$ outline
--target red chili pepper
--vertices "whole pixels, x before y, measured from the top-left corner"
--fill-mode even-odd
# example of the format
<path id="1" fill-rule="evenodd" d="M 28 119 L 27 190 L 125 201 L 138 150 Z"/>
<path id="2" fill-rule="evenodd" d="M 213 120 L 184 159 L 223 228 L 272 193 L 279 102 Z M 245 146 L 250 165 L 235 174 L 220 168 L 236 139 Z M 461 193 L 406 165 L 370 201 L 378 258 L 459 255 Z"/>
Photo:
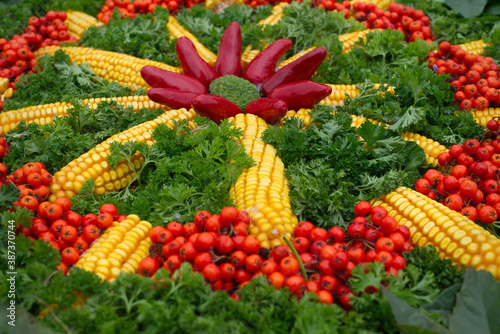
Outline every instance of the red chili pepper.
<path id="1" fill-rule="evenodd" d="M 262 118 L 269 124 L 274 124 L 278 121 L 285 116 L 288 109 L 285 101 L 268 98 L 259 98 L 248 103 L 245 109 L 245 114 L 253 114 Z"/>
<path id="2" fill-rule="evenodd" d="M 220 124 L 221 120 L 234 116 L 241 113 L 241 109 L 234 103 L 222 97 L 214 95 L 208 94 L 205 94 L 196 96 L 191 102 L 192 106 L 195 111 L 202 116 L 207 117 L 218 124 Z"/>
<path id="3" fill-rule="evenodd" d="M 332 93 L 332 88 L 329 86 L 311 81 L 305 80 L 279 86 L 274 89 L 268 97 L 285 101 L 290 110 L 297 110 L 301 108 L 310 108 Z"/>
<path id="4" fill-rule="evenodd" d="M 175 109 L 182 108 L 191 109 L 191 100 L 201 94 L 197 93 L 189 92 L 166 88 L 152 88 L 148 90 L 147 94 L 150 99 L 158 103 L 167 105 L 170 107 Z"/>
<path id="5" fill-rule="evenodd" d="M 246 68 L 243 75 L 243 78 L 256 85 L 261 84 L 265 80 L 272 75 L 280 58 L 290 49 L 293 43 L 290 39 L 279 39 L 273 43 L 254 58 Z"/>
<path id="6" fill-rule="evenodd" d="M 325 58 L 327 53 L 326 49 L 319 47 L 304 55 L 298 59 L 283 67 L 267 79 L 266 79 L 262 85 L 262 93 L 266 96 L 274 89 L 279 86 L 302 80 L 306 80 L 310 78 Z"/>
<path id="7" fill-rule="evenodd" d="M 241 62 L 241 53 L 242 43 L 241 30 L 240 26 L 237 22 L 233 22 L 228 26 L 223 35 L 220 44 L 217 60 L 215 66 L 215 70 L 218 76 L 233 75 L 240 77 L 242 73 Z"/>
<path id="8" fill-rule="evenodd" d="M 185 75 L 169 71 L 153 66 L 149 66 L 144 66 L 141 70 L 141 74 L 143 78 L 148 84 L 154 88 L 166 88 L 173 89 L 186 92 L 191 92 L 201 94 L 207 94 L 207 88 L 197 80 Z"/>
<path id="9" fill-rule="evenodd" d="M 185 74 L 200 81 L 207 88 L 213 80 L 217 78 L 217 74 L 215 72 L 206 61 L 202 59 L 196 50 L 194 45 L 188 38 L 184 37 L 180 37 L 177 41 L 176 45 L 176 49 L 180 64 Z"/>

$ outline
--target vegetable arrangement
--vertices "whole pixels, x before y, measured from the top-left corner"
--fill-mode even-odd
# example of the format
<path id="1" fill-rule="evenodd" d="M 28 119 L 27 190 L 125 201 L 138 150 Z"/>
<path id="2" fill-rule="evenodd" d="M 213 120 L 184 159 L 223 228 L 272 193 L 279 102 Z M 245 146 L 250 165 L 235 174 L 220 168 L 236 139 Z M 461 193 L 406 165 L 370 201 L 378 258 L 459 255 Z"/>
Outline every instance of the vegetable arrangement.
<path id="1" fill-rule="evenodd" d="M 494 110 L 459 111 L 446 76 L 436 75 L 424 61 L 437 44 L 427 44 L 433 36 L 444 38 L 434 25 L 449 13 L 439 3 L 425 4 L 423 12 L 399 4 L 354 2 L 352 7 L 358 20 L 365 14 L 367 27 L 401 25 L 400 30 L 364 31 L 360 23 L 347 18 L 349 3 L 332 5 L 339 13 L 296 3 L 269 8 L 228 7 L 218 15 L 196 5 L 174 17 L 161 10 L 132 19 L 115 16 L 105 25 L 78 30 L 81 47 L 43 47 L 34 54 L 44 71 L 21 78 L 1 117 L 4 166 L 0 164 L 2 222 L 15 221 L 18 322 L 24 321 L 32 332 L 49 328 L 58 332 L 174 331 L 277 332 L 400 332 L 494 331 L 497 326 L 491 311 L 498 301 L 500 240 L 496 237 L 496 147 L 498 124 Z M 471 39 L 479 28 L 492 58 L 469 57 L 470 66 L 496 66 L 496 30 L 486 31 L 487 21 L 465 22 L 450 11 L 449 25 L 466 24 Z M 7 234 L 15 225 L 0 224 L 2 258 L 8 259 Z M 441 41 L 436 58 L 445 57 L 446 42 Z M 456 35 L 449 37 L 455 44 L 469 41 Z M 7 261 L 2 261 L 2 279 L 7 279 Z M 423 328 L 417 327 L 409 314 L 417 315 Z M 31 0 L 14 10 L 30 10 Z M 485 137 L 473 139 L 484 132 L 486 123 L 490 131 Z M 492 72 L 485 79 L 494 90 Z M 416 33 L 429 35 L 426 43 Z M 426 162 L 447 173 L 445 177 Z M 418 21 L 413 25 L 402 14 Z"/>

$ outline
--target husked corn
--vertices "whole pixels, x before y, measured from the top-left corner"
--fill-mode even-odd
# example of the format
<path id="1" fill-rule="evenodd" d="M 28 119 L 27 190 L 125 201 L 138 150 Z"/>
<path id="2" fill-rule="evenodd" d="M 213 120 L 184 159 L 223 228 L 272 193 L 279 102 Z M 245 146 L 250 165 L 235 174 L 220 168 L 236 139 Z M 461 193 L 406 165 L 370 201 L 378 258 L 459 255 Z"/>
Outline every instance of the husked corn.
<path id="1" fill-rule="evenodd" d="M 249 114 L 238 114 L 232 119 L 236 127 L 241 128 L 243 132 L 242 142 L 248 155 L 252 157 L 256 164 L 243 172 L 230 190 L 230 195 L 239 210 L 247 210 L 252 218 L 249 229 L 261 242 L 261 246 L 268 249 L 283 244 L 283 235 L 291 237 L 298 218 L 292 213 L 287 182 L 284 172 L 284 164 L 277 155 L 275 150 L 271 145 L 264 143 L 260 137 L 262 133 L 267 127 L 266 122 L 257 116 Z"/>

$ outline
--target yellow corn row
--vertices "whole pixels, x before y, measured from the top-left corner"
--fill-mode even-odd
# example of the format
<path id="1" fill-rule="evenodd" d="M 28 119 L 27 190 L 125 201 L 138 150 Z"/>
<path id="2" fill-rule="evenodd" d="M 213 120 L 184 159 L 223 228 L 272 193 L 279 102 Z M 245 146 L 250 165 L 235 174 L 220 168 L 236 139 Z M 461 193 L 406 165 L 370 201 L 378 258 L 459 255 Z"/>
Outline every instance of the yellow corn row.
<path id="1" fill-rule="evenodd" d="M 129 87 L 133 91 L 142 88 L 146 90 L 151 87 L 143 80 L 140 72 L 141 68 L 147 65 L 155 66 L 171 72 L 182 73 L 182 69 L 154 61 L 139 58 L 119 53 L 89 48 L 75 47 L 48 46 L 40 49 L 35 52 L 35 57 L 39 57 L 45 54 L 53 54 L 58 50 L 62 50 L 69 55 L 71 61 L 78 64 L 89 63 L 91 70 L 101 77 L 110 81 L 114 81 L 123 86 Z"/>
<path id="2" fill-rule="evenodd" d="M 343 34 L 338 37 L 338 39 L 342 42 L 343 46 L 343 52 L 344 54 L 350 52 L 355 43 L 361 38 L 365 41 L 366 41 L 366 37 L 368 33 L 375 30 L 376 29 L 370 30 L 372 29 L 367 29 L 365 30 Z"/>
<path id="3" fill-rule="evenodd" d="M 262 51 L 258 50 L 255 50 L 251 48 L 251 45 L 248 45 L 243 52 L 241 56 L 241 62 L 243 69 L 247 67 L 250 62 Z"/>
<path id="4" fill-rule="evenodd" d="M 67 110 L 73 106 L 70 103 L 62 102 L 48 104 L 28 107 L 16 110 L 8 111 L 0 114 L 0 136 L 4 135 L 8 132 L 16 129 L 19 122 L 24 121 L 28 124 L 34 122 L 37 124 L 42 125 L 51 122 L 54 116 L 67 116 Z M 86 99 L 82 101 L 82 104 L 87 104 L 92 109 L 96 109 L 98 104 L 102 102 L 106 102 L 115 101 L 119 104 L 125 107 L 132 107 L 133 112 L 136 112 L 143 108 L 154 109 L 162 109 L 169 110 L 167 106 L 159 104 L 150 100 L 149 97 L 144 95 L 145 96 L 131 96 L 107 98 L 96 98 Z"/>
<path id="5" fill-rule="evenodd" d="M 213 10 L 215 9 L 217 5 L 221 4 L 221 0 L 206 0 L 204 6 L 204 7 L 208 9 Z M 230 1 L 224 1 L 224 3 L 225 3 L 244 4 L 244 0 L 232 0 Z"/>
<path id="6" fill-rule="evenodd" d="M 173 121 L 184 119 L 188 120 L 193 129 L 195 125 L 192 121 L 195 115 L 194 110 L 181 109 L 167 111 L 155 119 L 133 127 L 109 138 L 86 153 L 77 158 L 64 167 L 53 176 L 53 182 L 50 187 L 50 195 L 49 199 L 52 203 L 58 198 L 65 197 L 69 198 L 78 193 L 85 182 L 91 179 L 95 180 L 94 194 L 100 195 L 106 192 L 117 191 L 126 187 L 132 180 L 136 171 L 140 169 L 144 163 L 143 157 L 138 153 L 133 156 L 131 160 L 133 166 L 130 166 L 126 160 L 121 160 L 113 170 L 109 165 L 107 159 L 110 154 L 110 143 L 115 142 L 122 143 L 132 140 L 139 142 L 146 142 L 151 146 L 153 143 L 153 130 L 160 124 L 165 124 L 172 128 Z"/>
<path id="7" fill-rule="evenodd" d="M 478 41 L 474 41 L 467 43 L 458 45 L 463 49 L 463 50 L 475 55 L 481 55 L 483 52 L 485 47 L 490 45 L 481 40 L 476 40 Z"/>
<path id="8" fill-rule="evenodd" d="M 120 222 L 115 221 L 112 226 L 105 230 L 104 232 L 79 260 L 74 266 L 90 272 L 93 272 L 103 280 L 114 281 L 121 272 L 128 273 L 135 273 L 139 266 L 140 261 L 149 255 L 149 249 L 152 244 L 149 234 L 152 226 L 149 222 L 142 220 L 136 215 L 128 215 L 124 221 Z"/>
<path id="9" fill-rule="evenodd" d="M 449 151 L 446 147 L 438 142 L 424 136 L 412 132 L 408 132 L 400 136 L 407 141 L 411 141 L 415 142 L 423 149 L 426 156 L 426 162 L 435 166 L 439 165 L 438 164 L 438 157 L 440 153 Z M 351 127 L 358 127 L 362 125 L 368 119 L 360 116 L 351 115 L 352 119 Z M 369 121 L 378 124 L 383 124 L 386 126 L 390 126 L 387 124 L 372 120 Z"/>
<path id="10" fill-rule="evenodd" d="M 376 6 L 377 7 L 382 9 L 385 10 L 387 9 L 391 2 L 393 2 L 393 0 L 357 0 L 360 2 L 369 3 L 373 2 Z"/>
<path id="11" fill-rule="evenodd" d="M 201 57 L 203 59 L 213 67 L 215 65 L 217 57 L 214 53 L 209 50 L 202 44 L 198 40 L 193 34 L 186 29 L 176 20 L 174 16 L 171 15 L 169 18 L 169 22 L 166 24 L 171 36 L 171 39 L 174 38 L 186 37 L 192 41 L 198 53 Z"/>
<path id="12" fill-rule="evenodd" d="M 308 109 L 302 108 L 297 111 L 292 110 L 288 110 L 286 114 L 281 121 L 281 123 L 283 123 L 285 119 L 289 118 L 296 117 L 300 118 L 304 125 L 306 127 L 310 125 L 312 121 L 312 117 L 310 113 L 312 109 Z"/>
<path id="13" fill-rule="evenodd" d="M 384 207 L 388 210 L 388 214 L 397 220 L 398 224 L 407 226 L 410 230 L 413 243 L 421 246 L 432 245 L 438 249 L 441 257 L 451 259 L 453 263 L 466 266 L 472 266 L 479 270 L 483 269 L 492 273 L 496 278 L 500 280 L 500 240 L 489 232 L 462 215 L 416 191 L 404 187 L 400 187 L 392 192 L 372 201 L 372 205 L 379 205 Z"/>
<path id="14" fill-rule="evenodd" d="M 9 79 L 1 77 L 0 78 L 0 94 L 3 94 L 9 87 Z"/>
<path id="15" fill-rule="evenodd" d="M 312 47 L 310 48 L 309 48 L 296 54 L 277 65 L 276 70 L 278 70 L 292 62 L 298 59 L 308 53 L 316 49 L 316 47 Z"/>
<path id="16" fill-rule="evenodd" d="M 68 34 L 72 37 L 76 38 L 79 41 L 82 37 L 84 32 L 88 27 L 92 26 L 96 26 L 98 27 L 103 25 L 103 23 L 99 21 L 94 17 L 82 12 L 69 10 L 65 12 L 67 13 L 67 18 L 64 22 L 68 27 Z"/>
<path id="17" fill-rule="evenodd" d="M 288 185 L 284 173 L 284 164 L 277 155 L 275 150 L 271 145 L 264 143 L 260 137 L 263 131 L 268 127 L 263 119 L 251 114 L 238 114 L 232 119 L 236 127 L 241 128 L 243 132 L 242 142 L 248 155 L 252 157 L 256 165 L 249 168 L 241 174 L 235 184 L 231 187 L 230 195 L 239 210 L 247 210 L 252 218 L 249 228 L 250 232 L 258 237 L 263 247 L 268 249 L 283 244 L 282 236 L 291 237 L 298 218 L 292 212 Z"/>
<path id="18" fill-rule="evenodd" d="M 471 109 L 471 111 L 470 111 L 473 115 L 475 121 L 482 126 L 486 128 L 489 121 L 495 117 L 500 117 L 500 108 L 496 107 L 498 108 L 485 108 L 487 109 L 480 111 L 482 110 Z"/>
<path id="19" fill-rule="evenodd" d="M 281 2 L 273 7 L 272 12 L 272 14 L 266 18 L 258 22 L 258 25 L 262 25 L 264 27 L 267 25 L 272 25 L 276 24 L 279 20 L 281 20 L 283 13 L 283 8 L 289 4 L 285 2 Z"/>
<path id="20" fill-rule="evenodd" d="M 1 101 L 5 101 L 6 98 L 10 98 L 11 97 L 13 93 L 13 89 L 12 88 L 8 88 L 2 95 L 1 93 L 0 100 Z"/>
<path id="21" fill-rule="evenodd" d="M 319 102 L 319 104 L 336 105 L 342 105 L 344 100 L 347 98 L 346 94 L 353 98 L 359 96 L 360 92 L 356 87 L 356 85 L 334 85 L 328 84 L 332 89 L 332 93 L 326 98 Z"/>
<path id="22" fill-rule="evenodd" d="M 439 166 L 438 159 L 439 155 L 444 152 L 448 152 L 448 149 L 443 145 L 438 142 L 426 137 L 416 133 L 408 132 L 406 133 L 401 135 L 404 140 L 417 142 L 416 143 L 423 149 L 426 156 L 426 162 L 435 166 Z"/>

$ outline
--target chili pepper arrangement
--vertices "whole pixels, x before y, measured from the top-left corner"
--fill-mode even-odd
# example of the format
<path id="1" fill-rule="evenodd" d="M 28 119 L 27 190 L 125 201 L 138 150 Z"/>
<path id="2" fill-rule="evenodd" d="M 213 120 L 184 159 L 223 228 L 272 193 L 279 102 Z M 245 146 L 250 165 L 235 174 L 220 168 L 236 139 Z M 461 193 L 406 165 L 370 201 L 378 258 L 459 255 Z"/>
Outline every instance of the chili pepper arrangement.
<path id="1" fill-rule="evenodd" d="M 259 116 L 270 124 L 274 124 L 286 115 L 287 109 L 296 110 L 303 108 L 309 108 L 331 94 L 332 90 L 329 86 L 307 80 L 316 70 L 326 57 L 326 49 L 319 47 L 280 69 L 274 73 L 277 62 L 290 48 L 293 43 L 289 40 L 277 40 L 253 59 L 242 74 L 241 61 L 241 30 L 238 22 L 232 22 L 225 31 L 220 44 L 219 53 L 214 69 L 204 60 L 200 57 L 193 44 L 188 38 L 184 37 L 179 38 L 176 45 L 177 52 L 184 75 L 169 73 L 158 68 L 146 66 L 141 69 L 141 74 L 145 81 L 154 88 L 148 90 L 148 95 L 153 101 L 164 104 L 174 108 L 188 108 L 192 106 L 197 113 L 218 123 L 222 120 L 236 115 L 242 112 Z M 256 98 L 239 106 L 237 102 L 226 98 L 224 92 L 215 92 L 213 87 L 217 80 L 226 80 L 230 76 L 238 77 L 242 76 L 244 80 L 234 81 L 234 86 L 224 88 L 224 91 L 239 90 L 242 95 L 246 92 L 245 81 L 257 86 L 260 92 L 256 92 Z M 259 99 L 260 93 L 265 97 Z"/>

